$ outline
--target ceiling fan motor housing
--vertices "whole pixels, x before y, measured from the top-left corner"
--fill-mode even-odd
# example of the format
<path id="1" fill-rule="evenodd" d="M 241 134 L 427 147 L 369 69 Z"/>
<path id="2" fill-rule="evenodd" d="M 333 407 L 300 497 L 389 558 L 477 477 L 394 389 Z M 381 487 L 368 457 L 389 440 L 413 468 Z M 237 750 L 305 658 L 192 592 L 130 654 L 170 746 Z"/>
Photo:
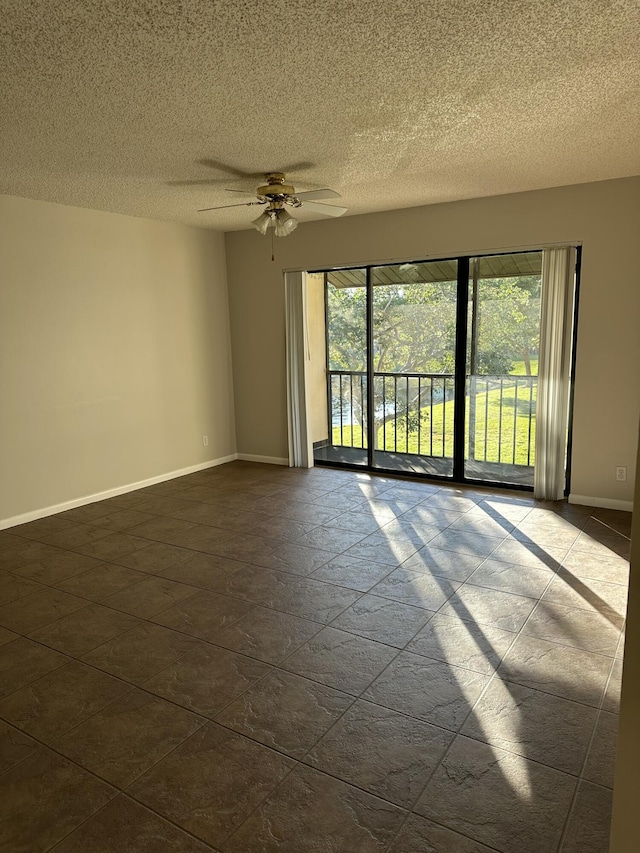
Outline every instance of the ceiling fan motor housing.
<path id="1" fill-rule="evenodd" d="M 285 174 L 278 172 L 274 172 L 265 174 L 266 184 L 262 186 L 258 187 L 256 194 L 268 198 L 280 196 L 291 196 L 295 195 L 295 187 L 285 184 Z"/>
<path id="2" fill-rule="evenodd" d="M 307 204 L 309 212 L 317 212 L 325 215 L 340 216 L 346 212 L 348 208 L 316 203 L 316 199 L 339 198 L 339 194 L 328 188 L 307 191 L 297 194 L 294 186 L 286 183 L 286 175 L 282 172 L 265 172 L 264 177 L 266 183 L 256 188 L 256 200 L 229 205 L 201 209 L 202 212 L 230 207 L 261 205 L 265 207 L 260 217 L 253 223 L 262 234 L 266 233 L 265 221 L 276 220 L 281 227 L 281 233 L 275 236 L 285 236 L 293 230 L 290 224 L 294 220 L 287 211 L 285 205 L 297 209 Z M 245 190 L 233 189 L 229 192 L 239 192 L 245 195 L 251 195 Z"/>

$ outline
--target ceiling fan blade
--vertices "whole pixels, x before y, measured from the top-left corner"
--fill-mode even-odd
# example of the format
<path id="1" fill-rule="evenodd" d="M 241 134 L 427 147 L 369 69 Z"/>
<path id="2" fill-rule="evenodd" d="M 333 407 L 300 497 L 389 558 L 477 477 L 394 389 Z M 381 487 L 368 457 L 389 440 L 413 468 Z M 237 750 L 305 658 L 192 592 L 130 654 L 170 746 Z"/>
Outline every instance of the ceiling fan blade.
<path id="1" fill-rule="evenodd" d="M 198 164 L 229 174 L 242 179 L 259 179 L 265 176 L 263 172 L 249 173 L 217 160 L 208 158 L 204 158 L 197 161 Z"/>
<path id="2" fill-rule="evenodd" d="M 338 217 L 347 212 L 348 208 L 329 205 L 313 202 L 304 201 L 302 207 L 306 210 L 316 213 L 319 213 L 327 216 Z"/>
<path id="3" fill-rule="evenodd" d="M 296 197 L 302 200 L 337 198 L 341 198 L 341 195 L 335 191 L 327 188 L 296 193 Z"/>
<path id="4" fill-rule="evenodd" d="M 218 206 L 202 209 L 198 209 L 197 213 L 198 212 L 205 212 L 215 210 L 230 208 L 241 206 L 249 206 L 265 204 L 265 202 L 254 201 L 256 202 L 247 202 L 235 204 Z"/>
<path id="5" fill-rule="evenodd" d="M 250 190 L 236 189 L 226 188 L 225 190 L 226 192 L 235 193 L 240 193 L 246 195 L 251 195 L 251 196 L 255 195 L 255 192 Z"/>
<path id="6" fill-rule="evenodd" d="M 296 173 L 309 170 L 309 169 L 313 168 L 314 164 L 310 162 L 306 161 L 301 161 L 301 162 L 290 164 L 280 170 L 279 170 L 288 175 L 292 173 Z"/>

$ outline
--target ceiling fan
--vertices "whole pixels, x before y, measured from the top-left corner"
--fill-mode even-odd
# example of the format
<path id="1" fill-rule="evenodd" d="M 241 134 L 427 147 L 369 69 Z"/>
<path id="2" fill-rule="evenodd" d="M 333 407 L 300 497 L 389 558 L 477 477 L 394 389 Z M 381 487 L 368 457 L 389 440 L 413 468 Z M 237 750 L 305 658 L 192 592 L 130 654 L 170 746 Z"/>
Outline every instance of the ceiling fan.
<path id="1" fill-rule="evenodd" d="M 257 188 L 255 192 L 256 200 L 201 209 L 197 212 L 204 212 L 241 206 L 264 206 L 263 212 L 251 223 L 261 234 L 266 235 L 268 229 L 273 226 L 276 237 L 283 237 L 293 232 L 299 222 L 287 211 L 286 207 L 300 208 L 304 206 L 308 210 L 325 215 L 336 217 L 344 214 L 348 208 L 316 203 L 318 199 L 340 198 L 340 194 L 330 189 L 325 188 L 298 193 L 292 185 L 286 183 L 286 175 L 281 172 L 269 172 L 264 174 L 265 183 Z M 226 191 L 248 195 L 254 194 L 243 190 L 226 189 Z"/>

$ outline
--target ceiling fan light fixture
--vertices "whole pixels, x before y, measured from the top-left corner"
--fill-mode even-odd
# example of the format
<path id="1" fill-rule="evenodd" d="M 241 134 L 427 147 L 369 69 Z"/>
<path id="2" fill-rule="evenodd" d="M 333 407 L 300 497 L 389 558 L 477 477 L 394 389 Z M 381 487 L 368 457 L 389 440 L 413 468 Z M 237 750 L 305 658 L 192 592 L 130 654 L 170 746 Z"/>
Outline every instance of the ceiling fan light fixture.
<path id="1" fill-rule="evenodd" d="M 284 209 L 279 209 L 276 214 L 275 219 L 275 237 L 284 237 L 292 233 L 298 227 L 298 221 L 293 217 Z"/>
<path id="2" fill-rule="evenodd" d="M 340 198 L 339 193 L 327 188 L 313 190 L 297 193 L 294 186 L 285 182 L 286 176 L 281 172 L 266 172 L 264 176 L 266 183 L 257 188 L 254 201 L 249 201 L 200 209 L 199 212 L 213 211 L 233 207 L 262 205 L 266 206 L 261 214 L 250 223 L 261 235 L 266 236 L 269 227 L 274 226 L 273 237 L 286 237 L 298 227 L 298 221 L 285 210 L 285 205 L 297 208 L 307 205 L 306 212 L 317 213 L 327 216 L 340 216 L 347 212 L 347 208 L 328 204 L 316 203 L 317 199 Z M 232 192 L 239 192 L 244 194 L 245 190 L 228 189 Z"/>
<path id="3" fill-rule="evenodd" d="M 264 211 L 251 223 L 256 230 L 262 235 L 266 235 L 268 229 L 272 223 L 272 220 L 270 216 L 267 212 L 268 211 Z"/>

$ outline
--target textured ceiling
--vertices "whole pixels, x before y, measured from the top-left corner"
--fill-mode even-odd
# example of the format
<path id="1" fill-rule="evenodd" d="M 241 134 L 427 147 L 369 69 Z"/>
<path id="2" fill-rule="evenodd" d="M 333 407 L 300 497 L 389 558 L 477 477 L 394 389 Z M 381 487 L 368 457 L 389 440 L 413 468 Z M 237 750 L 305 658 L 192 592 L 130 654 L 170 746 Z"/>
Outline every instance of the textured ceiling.
<path id="1" fill-rule="evenodd" d="M 352 214 L 640 174 L 640 4 L 635 0 L 317 0 L 0 0 L 0 192 L 4 193 L 227 230 L 249 227 L 253 207 L 197 214 L 197 208 L 239 201 L 224 188 L 253 188 L 256 184 L 200 162 L 207 159 L 248 172 L 284 169 L 288 164 L 311 163 L 290 175 L 298 191 L 328 186 L 341 193 Z M 209 180 L 205 186 L 175 186 L 172 181 Z"/>

